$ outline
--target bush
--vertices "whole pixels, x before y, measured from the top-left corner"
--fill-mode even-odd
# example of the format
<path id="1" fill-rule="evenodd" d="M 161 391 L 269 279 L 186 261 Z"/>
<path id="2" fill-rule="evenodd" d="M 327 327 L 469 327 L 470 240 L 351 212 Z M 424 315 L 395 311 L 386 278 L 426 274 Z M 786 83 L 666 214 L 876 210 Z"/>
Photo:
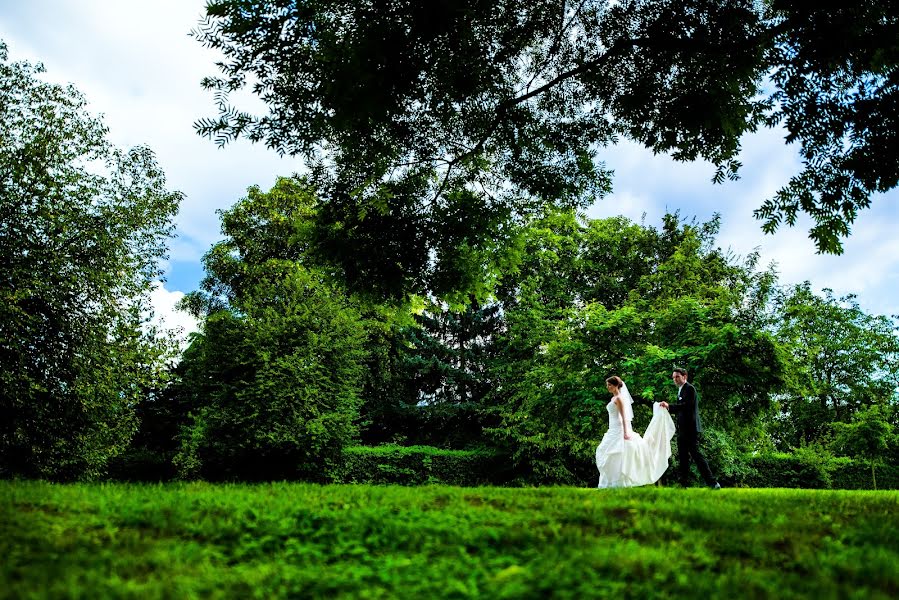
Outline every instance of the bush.
<path id="1" fill-rule="evenodd" d="M 837 458 L 832 461 L 832 484 L 834 489 L 873 489 L 870 463 L 857 459 Z M 876 467 L 877 488 L 882 490 L 891 489 L 899 489 L 899 466 L 891 465 L 880 465 Z"/>
<path id="2" fill-rule="evenodd" d="M 746 481 L 755 480 L 756 470 L 749 464 L 749 457 L 738 449 L 737 445 L 728 433 L 716 428 L 709 427 L 704 430 L 700 444 L 700 450 L 707 461 L 714 477 L 725 487 L 743 487 L 749 485 Z M 672 447 L 672 456 L 670 460 L 669 467 L 660 480 L 660 485 L 671 485 L 679 483 L 677 438 L 675 436 Z M 691 485 L 698 486 L 704 485 L 697 468 L 691 460 Z"/>
<path id="3" fill-rule="evenodd" d="M 339 468 L 342 449 L 356 437 L 361 372 L 363 332 L 358 312 L 318 273 L 294 264 L 271 261 L 238 307 L 217 311 L 206 318 L 202 333 L 195 335 L 178 368 L 181 379 L 176 386 L 178 400 L 196 410 L 181 434 L 181 448 L 175 459 L 182 477 L 200 477 L 211 480 L 327 480 L 330 469 Z"/>
<path id="4" fill-rule="evenodd" d="M 725 432 L 719 429 L 707 427 L 702 435 L 702 442 L 700 448 L 708 462 L 713 474 L 721 484 L 729 487 L 743 484 L 754 472 L 745 455 L 738 450 L 732 438 Z"/>
<path id="5" fill-rule="evenodd" d="M 779 487 L 825 489 L 872 489 L 871 467 L 869 462 L 858 459 L 853 459 L 820 455 L 810 450 L 798 449 L 792 454 L 767 454 L 747 457 L 747 464 L 750 468 L 748 476 L 735 484 L 753 487 Z M 878 489 L 899 489 L 899 466 L 887 465 L 878 467 L 877 474 Z"/>
<path id="6" fill-rule="evenodd" d="M 426 446 L 408 446 L 384 445 L 375 447 L 357 446 L 345 448 L 343 466 L 336 470 L 335 481 L 345 483 L 393 484 L 415 485 L 426 484 L 441 484 L 467 486 L 486 484 L 498 485 L 509 479 L 503 469 L 501 456 L 487 451 L 471 450 L 447 450 Z"/>
<path id="7" fill-rule="evenodd" d="M 747 474 L 742 483 L 750 487 L 810 488 L 815 489 L 825 489 L 831 487 L 831 478 L 823 463 L 810 460 L 807 456 L 781 453 L 773 453 L 748 457 L 748 465 L 751 469 Z"/>
<path id="8" fill-rule="evenodd" d="M 110 461 L 107 468 L 107 479 L 119 481 L 142 482 L 157 482 L 174 480 L 177 475 L 172 453 L 161 452 L 142 447 L 136 447 L 132 446 L 123 453 Z"/>

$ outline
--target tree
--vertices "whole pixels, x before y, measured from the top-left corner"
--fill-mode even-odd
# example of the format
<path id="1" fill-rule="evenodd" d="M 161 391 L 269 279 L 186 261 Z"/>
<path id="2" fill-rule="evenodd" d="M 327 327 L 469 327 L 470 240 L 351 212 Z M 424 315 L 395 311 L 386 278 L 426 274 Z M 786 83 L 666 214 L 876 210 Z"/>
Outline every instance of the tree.
<path id="1" fill-rule="evenodd" d="M 784 126 L 787 142 L 799 144 L 804 169 L 755 212 L 767 232 L 795 222 L 801 211 L 815 219 L 810 235 L 822 252 L 838 252 L 859 210 L 869 206 L 871 194 L 895 188 L 898 180 L 899 14 L 896 1 L 867 0 L 823 9 L 777 0 L 628 0 L 614 3 L 603 0 L 446 0 L 431 3 L 342 0 L 265 1 L 215 0 L 207 4 L 207 17 L 193 33 L 201 43 L 224 53 L 220 76 L 204 79 L 203 86 L 215 92 L 219 116 L 198 120 L 197 131 L 223 145 L 240 136 L 309 160 L 325 202 L 317 224 L 330 244 L 321 244 L 331 259 L 344 266 L 357 284 L 393 294 L 398 290 L 453 292 L 481 279 L 464 276 L 474 271 L 493 272 L 507 246 L 510 224 L 538 214 L 547 204 L 565 208 L 584 206 L 609 191 L 610 174 L 596 159 L 597 150 L 625 137 L 682 161 L 704 158 L 717 166 L 715 181 L 737 176 L 741 137 L 763 126 Z M 230 104 L 230 95 L 250 82 L 270 112 L 257 117 Z"/>
<path id="2" fill-rule="evenodd" d="M 744 443 L 770 408 L 771 391 L 783 386 L 784 357 L 773 337 L 764 330 L 765 311 L 772 286 L 772 272 L 755 272 L 755 256 L 741 262 L 712 245 L 719 226 L 717 219 L 705 224 L 681 223 L 677 215 L 667 216 L 660 230 L 631 223 L 623 218 L 583 221 L 570 213 L 552 213 L 526 229 L 522 263 L 519 272 L 499 288 L 507 328 L 499 338 L 490 407 L 499 424 L 490 430 L 501 447 L 510 450 L 516 463 L 533 468 L 536 479 L 573 482 L 595 476 L 588 459 L 605 426 L 605 378 L 615 373 L 625 379 L 637 401 L 635 426 L 639 429 L 648 424 L 650 402 L 671 396 L 670 372 L 677 365 L 688 367 L 704 399 L 702 413 L 705 425 L 724 431 L 733 439 Z"/>
<path id="3" fill-rule="evenodd" d="M 343 447 L 357 436 L 362 379 L 364 327 L 359 314 L 341 287 L 306 254 L 306 226 L 318 203 L 311 188 L 302 180 L 280 179 L 269 193 L 252 187 L 247 196 L 221 215 L 224 238 L 203 257 L 206 274 L 200 289 L 186 296 L 182 304 L 203 320 L 201 332 L 195 336 L 178 367 L 175 401 L 188 406 L 192 414 L 181 435 L 182 447 L 176 459 L 182 475 L 222 479 L 297 478 L 323 480 L 340 458 Z"/>
<path id="4" fill-rule="evenodd" d="M 109 144 L 102 121 L 87 114 L 84 99 L 74 87 L 49 84 L 41 81 L 42 66 L 7 61 L 7 47 L 0 41 L 0 207 L 0 473 L 65 480 L 102 474 L 107 461 L 122 451 L 136 429 L 134 407 L 146 390 L 160 386 L 170 349 L 149 325 L 149 290 L 162 273 L 160 267 L 181 195 L 165 189 L 165 179 L 148 148 L 120 151 Z"/>
<path id="5" fill-rule="evenodd" d="M 424 311 L 415 315 L 415 325 L 405 328 L 404 368 L 410 380 L 409 385 L 417 391 L 415 398 L 422 425 L 418 437 L 423 443 L 457 448 L 484 444 L 482 432 L 485 398 L 491 387 L 490 367 L 494 359 L 495 341 L 503 326 L 498 304 L 493 303 L 483 306 L 473 297 L 469 304 L 461 308 L 443 307 L 432 304 Z"/>
<path id="6" fill-rule="evenodd" d="M 408 365 L 409 347 L 407 329 L 413 327 L 411 314 L 401 311 L 391 312 L 390 318 L 384 319 L 373 318 L 366 321 L 365 366 L 360 413 L 360 441 L 366 445 L 378 445 L 386 443 L 408 442 L 419 443 L 422 437 L 428 438 L 429 432 L 424 430 L 418 409 L 419 394 Z"/>
<path id="7" fill-rule="evenodd" d="M 898 388 L 893 367 L 897 354 L 897 326 L 890 318 L 864 313 L 853 295 L 835 298 L 831 290 L 824 290 L 823 298 L 812 292 L 809 281 L 782 291 L 776 297 L 775 312 L 778 316 L 777 337 L 789 354 L 788 385 L 780 399 L 780 414 L 773 431 L 783 449 L 824 440 L 834 421 L 849 423 L 857 411 L 873 404 L 895 401 Z"/>
<path id="8" fill-rule="evenodd" d="M 183 476 L 199 475 L 212 479 L 301 479 L 326 480 L 329 469 L 339 463 L 344 446 L 355 438 L 360 397 L 362 329 L 357 314 L 315 273 L 295 264 L 270 261 L 257 266 L 267 273 L 227 308 L 207 315 L 201 333 L 195 337 L 178 367 L 180 395 L 189 405 L 192 417 L 182 433 L 183 445 L 176 461 Z"/>
<path id="9" fill-rule="evenodd" d="M 887 404 L 875 404 L 859 411 L 854 415 L 851 423 L 845 423 L 837 422 L 832 424 L 835 435 L 831 445 L 837 452 L 854 457 L 859 457 L 869 461 L 871 468 L 873 488 L 877 490 L 875 467 L 882 465 L 890 447 L 896 443 L 896 437 L 889 419 L 891 412 Z"/>

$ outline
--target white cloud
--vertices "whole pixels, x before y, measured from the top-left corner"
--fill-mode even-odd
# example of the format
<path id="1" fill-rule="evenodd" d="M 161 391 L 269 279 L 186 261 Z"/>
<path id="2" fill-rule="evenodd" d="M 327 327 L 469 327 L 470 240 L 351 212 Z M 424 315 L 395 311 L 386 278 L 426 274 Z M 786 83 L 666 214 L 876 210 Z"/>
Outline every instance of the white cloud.
<path id="1" fill-rule="evenodd" d="M 161 331 L 171 331 L 180 342 L 183 349 L 189 334 L 198 330 L 198 322 L 190 314 L 176 309 L 176 305 L 184 296 L 184 292 L 167 290 L 161 282 L 156 282 L 150 294 L 150 299 L 154 314 L 152 321 Z"/>
<path id="2" fill-rule="evenodd" d="M 598 201 L 589 209 L 590 218 L 603 218 L 613 216 L 622 215 L 635 222 L 640 223 L 645 214 L 647 221 L 656 220 L 658 208 L 650 197 L 626 190 L 619 192 L 614 192 L 609 196 Z"/>

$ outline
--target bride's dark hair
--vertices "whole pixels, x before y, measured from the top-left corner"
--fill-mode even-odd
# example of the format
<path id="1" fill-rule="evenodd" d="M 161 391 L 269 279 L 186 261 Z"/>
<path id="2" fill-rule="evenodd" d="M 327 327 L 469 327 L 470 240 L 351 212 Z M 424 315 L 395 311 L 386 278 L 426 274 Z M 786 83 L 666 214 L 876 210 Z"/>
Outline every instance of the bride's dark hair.
<path id="1" fill-rule="evenodd" d="M 606 383 L 614 386 L 620 389 L 624 384 L 623 380 L 619 376 L 615 375 L 617 376 L 612 376 L 606 379 Z"/>

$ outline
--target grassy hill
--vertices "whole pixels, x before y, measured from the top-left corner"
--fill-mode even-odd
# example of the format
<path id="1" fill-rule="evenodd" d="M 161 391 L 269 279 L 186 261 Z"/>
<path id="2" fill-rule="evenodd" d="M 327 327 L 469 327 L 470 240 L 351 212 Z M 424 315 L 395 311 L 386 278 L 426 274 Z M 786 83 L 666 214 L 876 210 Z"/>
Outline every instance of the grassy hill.
<path id="1" fill-rule="evenodd" d="M 649 488 L 604 491 L 569 488 L 517 489 L 493 488 L 332 486 L 298 484 L 244 485 L 178 484 L 166 485 L 69 485 L 0 481 L 0 597 L 268 598 L 289 597 L 442 598 L 573 598 L 596 597 L 653 598 L 899 598 L 899 492 L 742 489 L 724 490 Z"/>

